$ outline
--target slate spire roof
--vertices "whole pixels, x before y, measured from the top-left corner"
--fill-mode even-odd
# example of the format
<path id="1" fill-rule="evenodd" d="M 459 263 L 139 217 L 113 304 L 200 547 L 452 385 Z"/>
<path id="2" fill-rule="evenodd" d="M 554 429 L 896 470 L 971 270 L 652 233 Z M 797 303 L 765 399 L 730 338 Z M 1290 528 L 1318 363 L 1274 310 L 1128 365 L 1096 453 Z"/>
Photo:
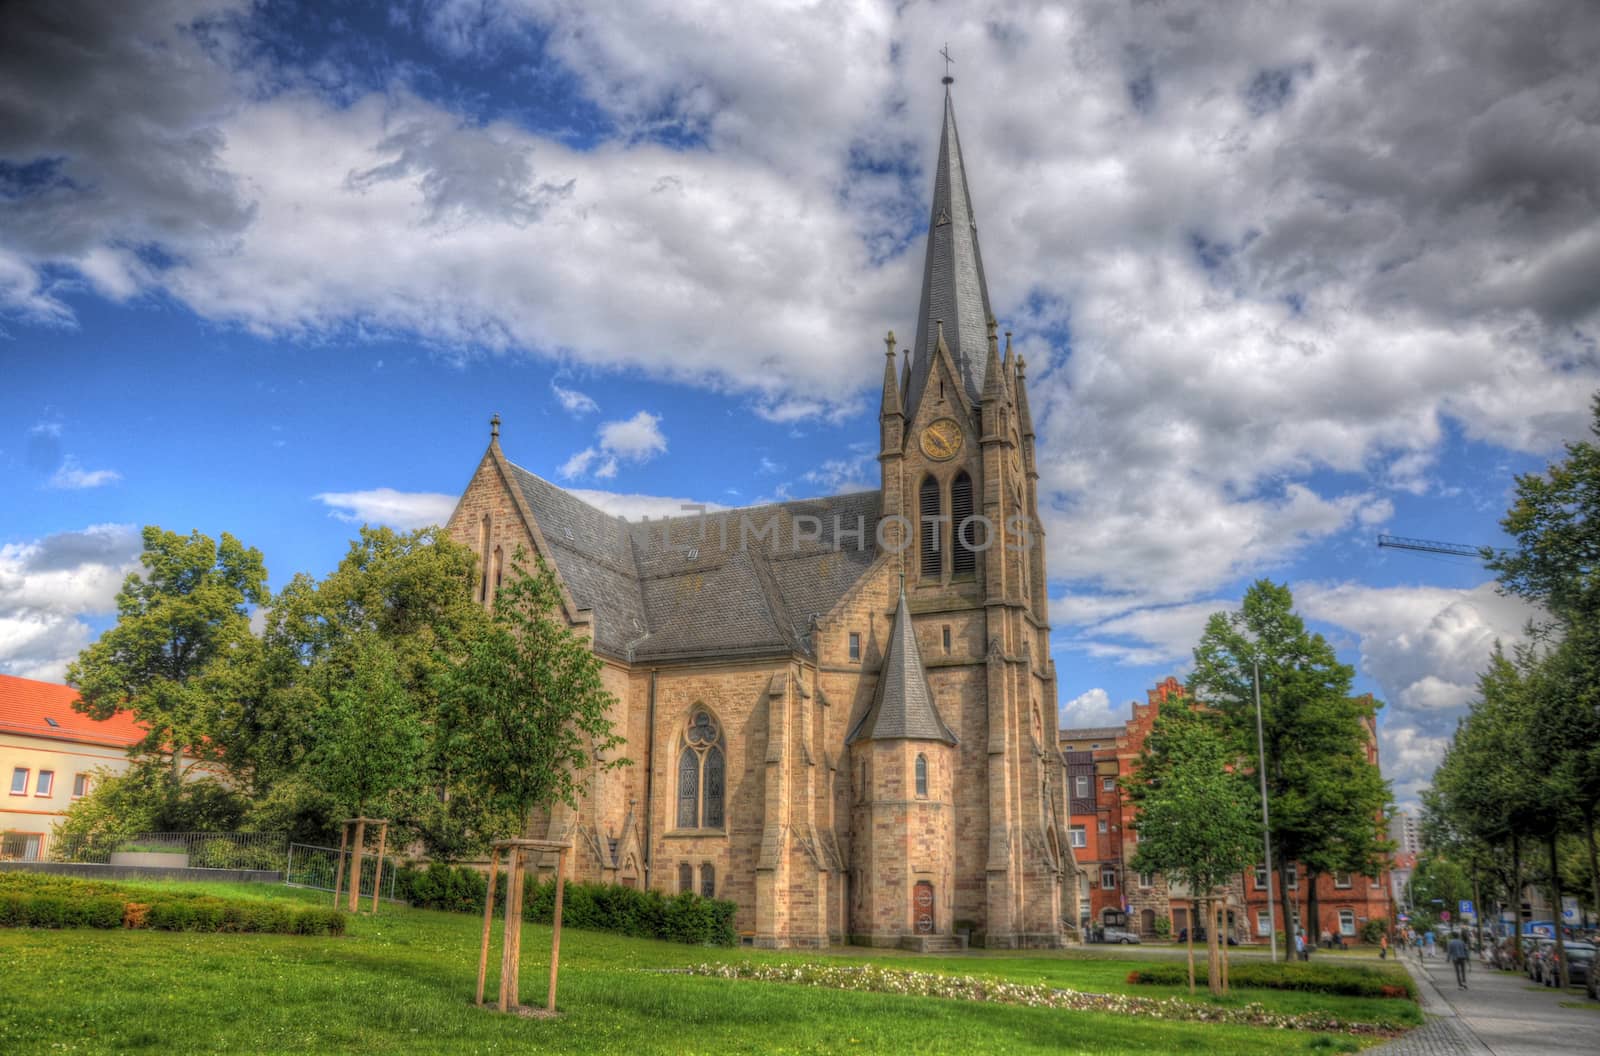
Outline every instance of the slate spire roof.
<path id="1" fill-rule="evenodd" d="M 958 741 L 939 715 L 927 679 L 902 583 L 899 600 L 872 704 L 845 740 L 847 744 L 863 739 L 903 739 L 932 740 L 954 745 Z"/>
<path id="2" fill-rule="evenodd" d="M 972 403 L 980 402 L 983 390 L 987 323 L 992 314 L 982 264 L 977 232 L 948 85 L 937 161 L 915 344 L 907 352 L 912 374 L 904 411 L 909 421 L 914 416 L 931 371 L 937 339 L 937 323 L 942 321 L 947 344 Z"/>

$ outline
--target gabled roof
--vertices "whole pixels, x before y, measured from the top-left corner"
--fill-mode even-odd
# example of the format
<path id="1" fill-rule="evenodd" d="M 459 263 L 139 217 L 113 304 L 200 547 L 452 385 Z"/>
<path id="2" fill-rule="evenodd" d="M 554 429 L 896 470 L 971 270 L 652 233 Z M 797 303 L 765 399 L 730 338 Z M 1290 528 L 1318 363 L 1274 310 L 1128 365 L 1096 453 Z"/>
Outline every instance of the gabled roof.
<path id="1" fill-rule="evenodd" d="M 955 745 L 958 740 L 939 715 L 927 680 L 903 586 L 872 704 L 846 739 L 847 744 L 863 739 L 900 739 L 933 740 Z"/>
<path id="2" fill-rule="evenodd" d="M 147 734 L 128 712 L 121 712 L 101 722 L 73 709 L 73 703 L 79 699 L 78 690 L 68 686 L 0 674 L 0 732 L 61 741 L 125 748 L 137 743 Z"/>
<path id="3" fill-rule="evenodd" d="M 809 632 L 812 617 L 827 614 L 876 557 L 875 528 L 880 505 L 879 491 L 864 492 L 636 522 L 605 512 L 508 460 L 512 480 L 537 523 L 557 572 L 577 606 L 591 611 L 597 650 L 630 661 L 710 656 L 760 655 L 811 651 Z"/>
<path id="4" fill-rule="evenodd" d="M 907 352 L 912 371 L 904 410 L 908 421 L 914 419 L 934 363 L 939 321 L 943 324 L 945 341 L 972 404 L 980 402 L 984 381 L 988 321 L 992 314 L 983 270 L 975 220 L 950 95 L 947 87 L 936 171 L 915 343 Z"/>

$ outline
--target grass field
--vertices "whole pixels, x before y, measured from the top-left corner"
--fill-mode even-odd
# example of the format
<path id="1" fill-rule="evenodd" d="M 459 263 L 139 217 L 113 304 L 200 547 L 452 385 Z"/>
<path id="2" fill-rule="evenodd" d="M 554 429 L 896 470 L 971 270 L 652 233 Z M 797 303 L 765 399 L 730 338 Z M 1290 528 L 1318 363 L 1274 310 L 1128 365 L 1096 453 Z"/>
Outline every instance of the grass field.
<path id="1" fill-rule="evenodd" d="M 930 956 L 891 953 L 712 950 L 570 930 L 564 931 L 559 1020 L 541 1023 L 473 1008 L 479 918 L 385 905 L 379 917 L 354 919 L 344 938 L 78 930 L 0 929 L 0 1053 L 222 1052 L 593 1053 L 1151 1053 L 1223 1052 L 1240 1055 L 1342 1049 L 1354 1039 L 1265 1028 L 1164 1021 L 1145 1017 L 1045 1009 L 683 976 L 652 971 L 711 961 L 787 962 L 868 958 L 881 964 L 1105 993 L 1173 996 L 1184 989 L 1129 985 L 1124 978 L 1141 961 L 1138 953 Z M 1225 1003 L 1259 1002 L 1276 1011 L 1330 1010 L 1346 1021 L 1381 1023 L 1397 1028 L 1421 1022 L 1412 1002 L 1257 990 L 1236 992 Z M 523 1000 L 540 1002 L 547 963 L 549 929 L 528 924 L 524 933 Z M 189 885 L 229 897 L 328 900 L 327 895 L 264 885 Z"/>

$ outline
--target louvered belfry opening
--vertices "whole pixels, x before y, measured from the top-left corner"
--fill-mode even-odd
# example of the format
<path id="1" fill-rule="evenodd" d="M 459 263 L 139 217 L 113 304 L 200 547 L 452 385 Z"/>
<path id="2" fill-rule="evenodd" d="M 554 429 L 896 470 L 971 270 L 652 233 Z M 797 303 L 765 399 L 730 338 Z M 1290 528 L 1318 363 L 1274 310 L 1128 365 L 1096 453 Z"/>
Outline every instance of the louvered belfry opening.
<path id="1" fill-rule="evenodd" d="M 973 516 L 972 478 L 963 470 L 954 479 L 951 486 L 951 521 L 954 544 L 952 559 L 953 576 L 970 576 L 975 574 L 977 553 L 985 542 L 983 525 L 977 521 L 968 522 Z"/>
<path id="2" fill-rule="evenodd" d="M 919 494 L 919 519 L 921 566 L 921 575 L 926 578 L 938 578 L 941 572 L 941 555 L 939 537 L 941 529 L 941 496 L 938 481 L 930 476 L 923 481 Z"/>

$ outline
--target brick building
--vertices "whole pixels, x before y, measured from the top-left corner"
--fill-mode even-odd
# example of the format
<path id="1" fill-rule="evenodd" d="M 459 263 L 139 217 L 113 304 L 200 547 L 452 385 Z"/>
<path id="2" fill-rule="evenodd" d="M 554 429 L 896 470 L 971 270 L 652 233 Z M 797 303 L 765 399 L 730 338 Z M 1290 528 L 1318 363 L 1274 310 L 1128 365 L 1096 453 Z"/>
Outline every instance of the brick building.
<path id="1" fill-rule="evenodd" d="M 574 876 L 673 891 L 690 888 L 737 902 L 736 927 L 758 946 L 814 945 L 849 938 L 875 944 L 940 945 L 963 935 L 995 947 L 1059 945 L 1078 882 L 1067 842 L 1063 765 L 1044 720 L 1056 713 L 1034 439 L 1022 360 L 1001 344 L 992 319 L 952 105 L 947 89 L 915 342 L 898 361 L 892 332 L 882 372 L 879 490 L 635 524 L 607 514 L 507 460 L 495 421 L 490 443 L 447 525 L 451 535 L 480 554 L 479 599 L 491 603 L 517 546 L 542 555 L 561 581 L 563 613 L 601 658 L 628 767 L 589 773 L 580 807 L 534 819 L 534 835 L 575 840 Z"/>
<path id="2" fill-rule="evenodd" d="M 1145 741 L 1162 706 L 1184 697 L 1184 689 L 1170 676 L 1148 692 L 1146 704 L 1133 703 L 1131 718 L 1120 726 L 1059 730 L 1058 741 L 1066 762 L 1069 793 L 1069 840 L 1081 870 L 1079 923 L 1128 927 L 1147 937 L 1156 935 L 1156 920 L 1167 918 L 1173 936 L 1189 925 L 1193 911 L 1190 893 L 1157 875 L 1141 874 L 1128 866 L 1137 850 L 1136 811 L 1122 783 L 1134 773 Z M 1374 878 L 1337 874 L 1318 877 L 1318 922 L 1306 931 L 1315 940 L 1323 930 L 1352 942 L 1367 919 L 1393 919 L 1387 869 Z M 1229 933 L 1241 942 L 1268 940 L 1266 878 L 1260 867 L 1230 884 L 1226 893 Z M 1297 901 L 1296 920 L 1309 916 L 1309 891 L 1296 864 L 1289 874 L 1291 894 Z M 1378 766 L 1375 723 L 1370 716 L 1363 721 L 1369 763 Z M 1272 920 L 1283 931 L 1283 907 L 1275 905 Z M 1089 795 L 1081 794 L 1087 782 Z"/>

